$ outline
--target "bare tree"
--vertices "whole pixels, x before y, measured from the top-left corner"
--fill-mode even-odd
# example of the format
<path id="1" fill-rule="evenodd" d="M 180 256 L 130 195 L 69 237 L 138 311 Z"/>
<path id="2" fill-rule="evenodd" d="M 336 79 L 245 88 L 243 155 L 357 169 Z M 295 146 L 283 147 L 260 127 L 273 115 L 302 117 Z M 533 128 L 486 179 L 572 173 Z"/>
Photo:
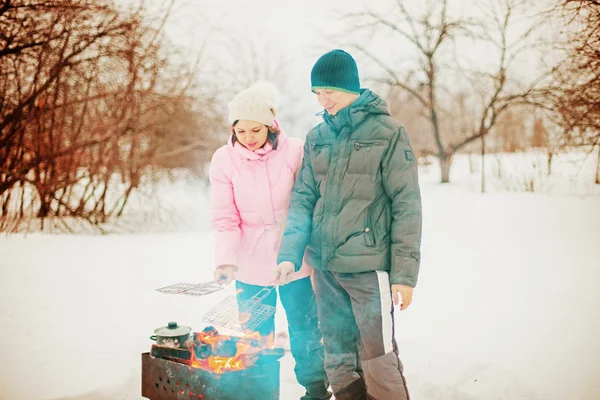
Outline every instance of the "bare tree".
<path id="1" fill-rule="evenodd" d="M 1 9 L 3 46 L 0 50 L 1 79 L 5 94 L 2 99 L 0 127 L 0 166 L 2 173 L 0 181 L 0 196 L 16 185 L 31 185 L 36 190 L 37 216 L 43 219 L 50 213 L 50 203 L 57 199 L 66 179 L 65 173 L 58 168 L 73 164 L 74 154 L 83 149 L 93 147 L 110 140 L 110 132 L 94 130 L 90 132 L 83 129 L 84 119 L 72 112 L 76 109 L 89 110 L 89 97 L 77 95 L 91 91 L 94 76 L 100 70 L 92 66 L 110 59 L 111 50 L 121 50 L 123 39 L 133 30 L 131 21 L 120 18 L 108 5 L 83 1 L 51 1 L 36 3 L 20 1 L 5 1 Z M 110 98 L 114 93 L 99 91 L 93 94 L 98 98 Z M 75 129 L 67 134 L 67 127 Z M 22 198 L 21 213 L 24 208 Z"/>
<path id="2" fill-rule="evenodd" d="M 597 0 L 563 0 L 557 9 L 565 19 L 566 38 L 562 44 L 562 49 L 565 53 L 565 61 L 555 68 L 555 80 L 550 87 L 547 93 L 551 101 L 550 107 L 559 117 L 559 123 L 565 128 L 564 144 L 587 147 L 592 150 L 595 146 L 600 146 L 600 82 L 600 4 Z M 596 178 L 596 183 L 600 185 L 600 150 L 599 148 Z"/>
<path id="3" fill-rule="evenodd" d="M 480 76 L 483 89 L 482 106 L 479 113 L 477 126 L 471 135 L 453 146 L 454 151 L 458 151 L 467 144 L 476 140 L 481 139 L 482 173 L 481 191 L 485 193 L 485 170 L 484 166 L 486 149 L 486 138 L 498 121 L 500 116 L 511 108 L 531 103 L 529 99 L 538 86 L 548 75 L 550 71 L 542 71 L 536 76 L 528 78 L 517 76 L 514 64 L 525 53 L 532 53 L 542 44 L 533 38 L 534 33 L 542 26 L 539 19 L 534 16 L 526 15 L 527 23 L 515 37 L 510 33 L 515 26 L 519 15 L 525 14 L 527 3 L 522 0 L 498 0 L 486 3 L 483 7 L 484 16 L 475 29 L 475 37 L 493 48 L 496 56 L 495 69 L 483 73 L 479 71 L 469 74 L 474 77 Z M 522 117 L 515 120 L 522 122 Z"/>
<path id="4" fill-rule="evenodd" d="M 162 31 L 169 9 L 155 25 L 148 23 L 147 11 L 141 6 L 128 12 L 118 10 L 109 0 L 45 0 L 34 3 L 21 0 L 2 2 L 0 13 L 0 230 L 18 230 L 20 221 L 27 216 L 37 218 L 42 222 L 49 217 L 77 217 L 96 225 L 121 215 L 132 192 L 136 190 L 148 169 L 166 165 L 177 148 L 173 137 L 184 130 L 200 132 L 200 117 L 207 114 L 208 106 L 199 113 L 195 99 L 186 94 L 195 75 L 169 60 L 169 51 Z M 173 126 L 185 115 L 189 125 L 185 128 Z M 182 149 L 178 149 L 179 156 L 197 150 L 198 146 Z M 204 141 L 205 152 L 211 147 L 211 141 Z"/>
<path id="5" fill-rule="evenodd" d="M 529 39 L 535 28 L 534 23 L 516 39 L 509 40 L 508 31 L 513 23 L 515 10 L 523 4 L 517 0 L 504 0 L 489 3 L 484 21 L 448 16 L 448 0 L 428 1 L 426 12 L 422 15 L 409 12 L 403 0 L 397 0 L 395 10 L 384 14 L 371 11 L 346 14 L 350 32 L 382 30 L 409 44 L 417 54 L 419 69 L 415 71 L 404 71 L 396 68 L 361 43 L 353 45 L 377 65 L 384 73 L 384 78 L 375 78 L 376 82 L 402 89 L 417 99 L 427 113 L 441 168 L 441 182 L 449 182 L 452 158 L 455 153 L 476 140 L 483 140 L 496 123 L 500 114 L 513 105 L 520 103 L 541 79 L 535 79 L 525 88 L 511 83 L 509 73 L 511 65 L 523 51 L 531 48 Z M 443 114 L 449 115 L 456 99 L 464 90 L 454 91 L 442 82 L 441 76 L 447 69 L 459 71 L 468 76 L 467 81 L 476 82 L 478 86 L 470 89 L 480 95 L 481 103 L 470 132 L 465 133 L 461 139 L 453 140 L 441 119 Z M 456 60 L 448 61 L 448 52 L 459 38 L 469 38 L 493 46 L 496 66 L 494 71 L 474 71 Z M 482 143 L 482 154 L 486 146 Z"/>
<path id="6" fill-rule="evenodd" d="M 443 142 L 443 129 L 439 122 L 440 106 L 438 99 L 440 88 L 438 73 L 442 63 L 440 55 L 442 47 L 450 44 L 457 36 L 467 33 L 467 21 L 459 19 L 450 19 L 447 14 L 447 0 L 440 2 L 429 2 L 427 11 L 422 18 L 415 17 L 408 11 L 403 0 L 398 0 L 396 14 L 383 15 L 372 11 L 346 14 L 346 18 L 349 22 L 349 29 L 354 32 L 366 29 L 382 29 L 389 32 L 410 43 L 417 52 L 420 69 L 420 75 L 411 71 L 407 74 L 414 79 L 404 79 L 400 75 L 401 71 L 391 67 L 380 57 L 360 43 L 352 45 L 373 61 L 385 72 L 386 76 L 378 81 L 387 85 L 400 88 L 408 92 L 423 106 L 427 113 L 432 126 L 432 132 L 437 148 L 437 156 L 440 160 L 441 174 L 441 182 L 448 182 L 452 152 Z M 397 19 L 391 19 L 386 15 L 396 15 Z"/>
<path id="7" fill-rule="evenodd" d="M 410 136 L 411 144 L 415 153 L 420 157 L 427 157 L 436 154 L 436 145 L 432 135 L 417 134 L 428 131 L 430 127 L 430 121 L 428 116 L 420 103 L 414 97 L 403 90 L 396 87 L 390 87 L 386 96 L 385 96 L 392 116 L 403 122 L 403 124 Z"/>
<path id="8" fill-rule="evenodd" d="M 528 140 L 526 126 L 532 108 L 523 106 L 519 107 L 514 106 L 504 112 L 498 119 L 493 134 L 489 139 L 495 139 L 495 146 L 492 151 L 513 153 L 524 150 L 528 145 Z"/>

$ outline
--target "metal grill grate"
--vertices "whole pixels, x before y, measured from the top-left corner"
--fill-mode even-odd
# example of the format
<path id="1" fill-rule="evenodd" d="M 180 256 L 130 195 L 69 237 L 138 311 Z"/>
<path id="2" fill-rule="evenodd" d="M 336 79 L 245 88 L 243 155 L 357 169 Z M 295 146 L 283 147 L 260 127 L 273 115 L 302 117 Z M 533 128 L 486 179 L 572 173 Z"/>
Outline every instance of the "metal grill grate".
<path id="1" fill-rule="evenodd" d="M 202 296 L 216 292 L 223 289 L 223 287 L 219 285 L 214 281 L 207 282 L 198 284 L 184 283 L 180 283 L 168 286 L 162 288 L 156 289 L 159 292 L 166 294 L 182 294 L 192 296 Z"/>
<path id="2" fill-rule="evenodd" d="M 203 321 L 218 326 L 236 330 L 241 332 L 248 331 L 256 331 L 258 327 L 275 313 L 276 307 L 263 304 L 261 303 L 274 288 L 275 287 L 264 288 L 251 298 L 244 302 L 238 305 L 237 299 L 235 295 L 227 297 L 207 313 L 203 317 Z"/>

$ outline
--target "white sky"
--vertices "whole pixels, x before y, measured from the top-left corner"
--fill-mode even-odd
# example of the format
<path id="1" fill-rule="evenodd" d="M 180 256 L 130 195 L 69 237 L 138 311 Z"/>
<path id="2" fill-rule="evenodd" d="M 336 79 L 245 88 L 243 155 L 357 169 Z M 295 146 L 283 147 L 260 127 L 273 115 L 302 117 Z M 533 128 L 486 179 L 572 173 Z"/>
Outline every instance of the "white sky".
<path id="1" fill-rule="evenodd" d="M 307 130 L 321 119 L 313 116 L 321 109 L 310 92 L 310 69 L 318 57 L 327 51 L 340 46 L 355 56 L 362 79 L 367 78 L 381 71 L 363 55 L 356 50 L 340 45 L 339 39 L 332 39 L 329 35 L 342 30 L 343 25 L 337 16 L 340 9 L 345 12 L 369 9 L 388 11 L 395 8 L 395 0 L 379 0 L 367 2 L 360 0 L 314 0 L 292 1 L 270 0 L 177 0 L 166 32 L 175 45 L 184 49 L 191 62 L 206 37 L 210 34 L 211 40 L 203 60 L 204 76 L 213 86 L 229 91 L 222 95 L 226 102 L 238 91 L 257 78 L 274 80 L 282 91 L 279 116 L 286 122 L 293 122 L 295 129 L 285 129 L 293 136 L 303 137 Z M 407 41 L 387 33 L 374 36 L 366 46 L 400 70 L 410 68 L 416 61 L 415 51 Z M 458 44 L 458 53 L 472 65 L 483 66 L 493 63 L 492 48 L 473 45 L 465 40 Z M 449 0 L 448 13 L 452 15 L 468 16 L 476 15 L 481 0 Z M 529 75 L 536 62 L 521 63 L 519 73 Z M 418 9 L 420 3 L 405 1 L 410 10 Z M 444 83 L 455 87 L 454 77 L 447 77 Z M 166 0 L 150 0 L 156 4 L 166 4 Z M 257 64 L 262 67 L 262 72 L 253 72 Z M 369 83 L 364 79 L 361 86 L 368 87 Z M 358 40 L 368 40 L 362 34 Z"/>

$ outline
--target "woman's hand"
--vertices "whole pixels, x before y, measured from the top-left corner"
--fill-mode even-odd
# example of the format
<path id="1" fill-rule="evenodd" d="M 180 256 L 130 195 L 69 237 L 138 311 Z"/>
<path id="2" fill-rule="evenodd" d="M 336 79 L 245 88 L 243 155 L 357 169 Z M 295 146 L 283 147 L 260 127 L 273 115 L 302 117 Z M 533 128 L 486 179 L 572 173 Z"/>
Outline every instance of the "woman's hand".
<path id="1" fill-rule="evenodd" d="M 220 265 L 215 269 L 214 274 L 214 279 L 220 286 L 230 284 L 234 277 L 234 273 L 238 270 L 237 266 L 233 265 Z"/>
<path id="2" fill-rule="evenodd" d="M 284 261 L 277 265 L 276 272 L 276 280 L 280 285 L 284 285 L 292 281 L 295 272 L 295 268 L 293 263 L 288 261 Z"/>

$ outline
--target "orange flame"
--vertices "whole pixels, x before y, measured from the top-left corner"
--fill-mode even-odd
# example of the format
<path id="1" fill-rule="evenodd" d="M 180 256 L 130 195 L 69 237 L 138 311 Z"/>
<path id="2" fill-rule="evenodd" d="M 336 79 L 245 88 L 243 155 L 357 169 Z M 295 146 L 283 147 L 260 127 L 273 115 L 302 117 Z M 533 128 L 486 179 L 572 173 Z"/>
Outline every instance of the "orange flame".
<path id="1" fill-rule="evenodd" d="M 273 335 L 263 337 L 257 332 L 253 332 L 244 335 L 236 341 L 236 351 L 234 356 L 227 357 L 212 355 L 204 359 L 198 358 L 192 348 L 192 361 L 191 366 L 220 374 L 227 372 L 243 370 L 253 365 L 256 360 L 258 354 L 262 349 L 274 347 Z M 197 333 L 196 337 L 198 342 L 202 342 L 210 345 L 213 352 L 220 344 L 232 338 L 226 335 L 216 335 L 210 332 Z"/>

